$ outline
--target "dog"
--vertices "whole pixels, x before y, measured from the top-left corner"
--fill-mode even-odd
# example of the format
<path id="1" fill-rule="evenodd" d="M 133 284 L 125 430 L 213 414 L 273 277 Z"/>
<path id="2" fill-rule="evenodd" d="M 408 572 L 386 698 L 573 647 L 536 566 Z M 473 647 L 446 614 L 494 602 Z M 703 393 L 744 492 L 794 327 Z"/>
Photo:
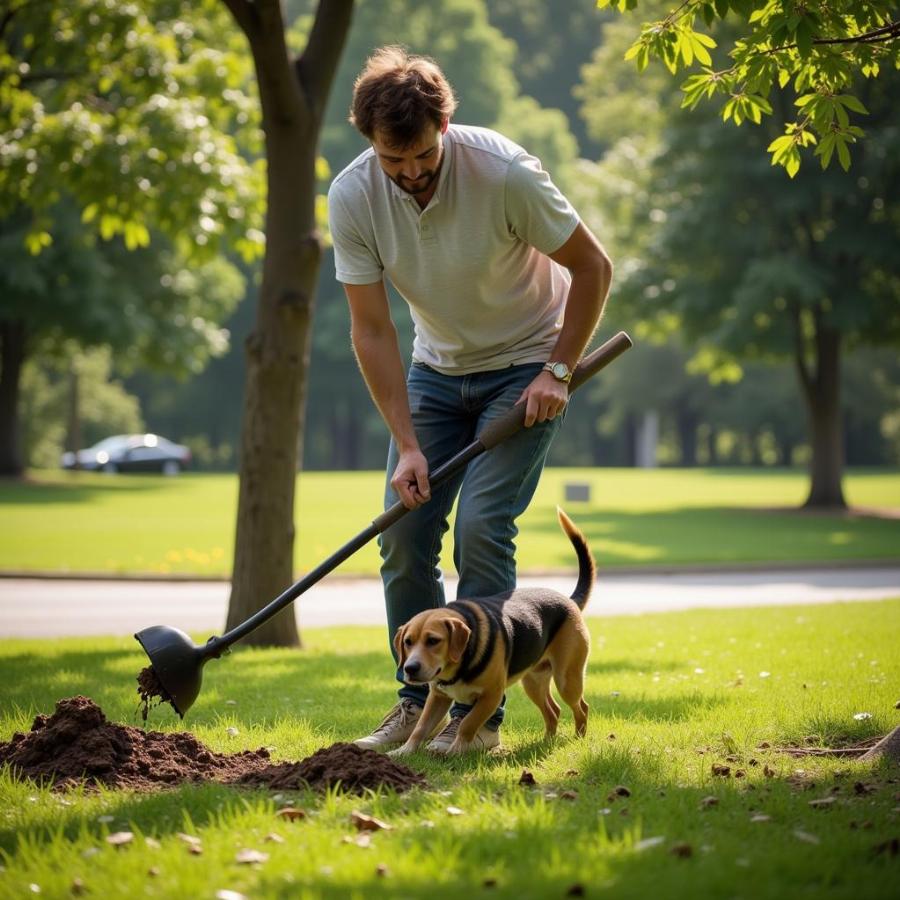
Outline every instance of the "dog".
<path id="1" fill-rule="evenodd" d="M 474 705 L 460 724 L 458 734 L 448 752 L 455 755 L 471 748 L 475 735 L 496 710 L 507 687 L 521 680 L 526 693 L 542 713 L 547 737 L 556 735 L 561 708 L 550 693 L 550 679 L 574 714 L 576 735 L 585 736 L 589 708 L 583 697 L 584 675 L 590 648 L 589 633 L 582 616 L 593 586 L 596 567 L 585 537 L 561 508 L 556 508 L 560 525 L 575 549 L 579 567 L 578 580 L 571 598 L 550 589 L 519 589 L 485 598 L 456 600 L 441 608 L 421 612 L 396 631 L 393 642 L 403 679 L 408 684 L 429 684 L 429 694 L 423 711 L 408 741 L 392 753 L 401 756 L 417 750 L 442 720 L 454 700 Z"/>

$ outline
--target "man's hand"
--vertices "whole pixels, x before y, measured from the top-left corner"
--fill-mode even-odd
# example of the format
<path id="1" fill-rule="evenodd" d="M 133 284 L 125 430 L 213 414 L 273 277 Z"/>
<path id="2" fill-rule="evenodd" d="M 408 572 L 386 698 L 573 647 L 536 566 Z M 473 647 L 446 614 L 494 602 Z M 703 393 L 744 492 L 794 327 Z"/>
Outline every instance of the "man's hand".
<path id="1" fill-rule="evenodd" d="M 422 505 L 430 499 L 430 486 L 428 478 L 428 466 L 427 461 L 419 449 L 402 451 L 399 456 L 398 464 L 391 478 L 391 486 L 396 491 L 405 507 L 412 510 Z"/>
<path id="2" fill-rule="evenodd" d="M 525 390 L 517 403 L 526 402 L 526 413 L 524 423 L 525 427 L 530 427 L 537 422 L 542 422 L 554 419 L 557 415 L 561 414 L 568 402 L 568 385 L 559 381 L 548 371 L 542 371 Z"/>

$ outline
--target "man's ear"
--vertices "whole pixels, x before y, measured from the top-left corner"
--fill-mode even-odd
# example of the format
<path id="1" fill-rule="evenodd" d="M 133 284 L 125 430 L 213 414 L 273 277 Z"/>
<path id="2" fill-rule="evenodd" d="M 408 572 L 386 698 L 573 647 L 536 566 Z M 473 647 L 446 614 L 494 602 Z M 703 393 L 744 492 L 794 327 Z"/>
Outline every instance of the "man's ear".
<path id="1" fill-rule="evenodd" d="M 404 637 L 407 625 L 403 625 L 398 628 L 393 639 L 393 645 L 398 657 L 398 667 L 402 668 L 405 663 L 407 655 L 404 643 Z"/>
<path id="2" fill-rule="evenodd" d="M 449 633 L 449 649 L 448 654 L 449 660 L 453 663 L 459 662 L 466 647 L 472 630 L 460 619 L 453 617 L 447 619 L 446 622 Z"/>
<path id="3" fill-rule="evenodd" d="M 443 119 L 441 124 L 440 129 L 441 134 L 446 134 L 449 127 L 450 122 L 449 117 Z"/>

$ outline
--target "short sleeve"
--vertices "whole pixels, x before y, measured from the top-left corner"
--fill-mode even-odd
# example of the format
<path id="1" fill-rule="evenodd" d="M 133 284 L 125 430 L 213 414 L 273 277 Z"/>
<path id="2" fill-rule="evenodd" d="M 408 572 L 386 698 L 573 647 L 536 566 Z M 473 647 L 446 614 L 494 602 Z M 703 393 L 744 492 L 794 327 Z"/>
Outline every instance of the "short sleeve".
<path id="1" fill-rule="evenodd" d="M 328 194 L 329 229 L 331 234 L 334 250 L 336 278 L 339 282 L 347 284 L 371 284 L 383 279 L 383 267 L 375 249 L 366 242 L 348 210 L 337 184 L 333 183 Z"/>
<path id="2" fill-rule="evenodd" d="M 515 235 L 541 252 L 548 255 L 559 249 L 574 232 L 579 222 L 578 214 L 543 169 L 539 160 L 523 152 L 510 162 L 507 172 L 505 198 L 507 219 L 510 229 Z"/>

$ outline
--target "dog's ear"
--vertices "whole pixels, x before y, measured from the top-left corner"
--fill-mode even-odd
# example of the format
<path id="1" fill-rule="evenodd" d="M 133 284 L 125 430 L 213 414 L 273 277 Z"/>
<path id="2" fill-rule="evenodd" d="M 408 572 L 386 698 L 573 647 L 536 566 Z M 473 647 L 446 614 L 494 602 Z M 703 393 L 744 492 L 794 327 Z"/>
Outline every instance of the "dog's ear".
<path id="1" fill-rule="evenodd" d="M 402 669 L 403 665 L 405 664 L 407 655 L 403 640 L 407 626 L 405 625 L 399 627 L 395 633 L 393 640 L 393 645 L 398 657 L 398 667 Z"/>
<path id="2" fill-rule="evenodd" d="M 471 634 L 471 630 L 467 624 L 460 619 L 455 617 L 451 617 L 445 620 L 449 633 L 449 649 L 448 654 L 449 660 L 453 663 L 459 662 L 466 647 Z"/>

